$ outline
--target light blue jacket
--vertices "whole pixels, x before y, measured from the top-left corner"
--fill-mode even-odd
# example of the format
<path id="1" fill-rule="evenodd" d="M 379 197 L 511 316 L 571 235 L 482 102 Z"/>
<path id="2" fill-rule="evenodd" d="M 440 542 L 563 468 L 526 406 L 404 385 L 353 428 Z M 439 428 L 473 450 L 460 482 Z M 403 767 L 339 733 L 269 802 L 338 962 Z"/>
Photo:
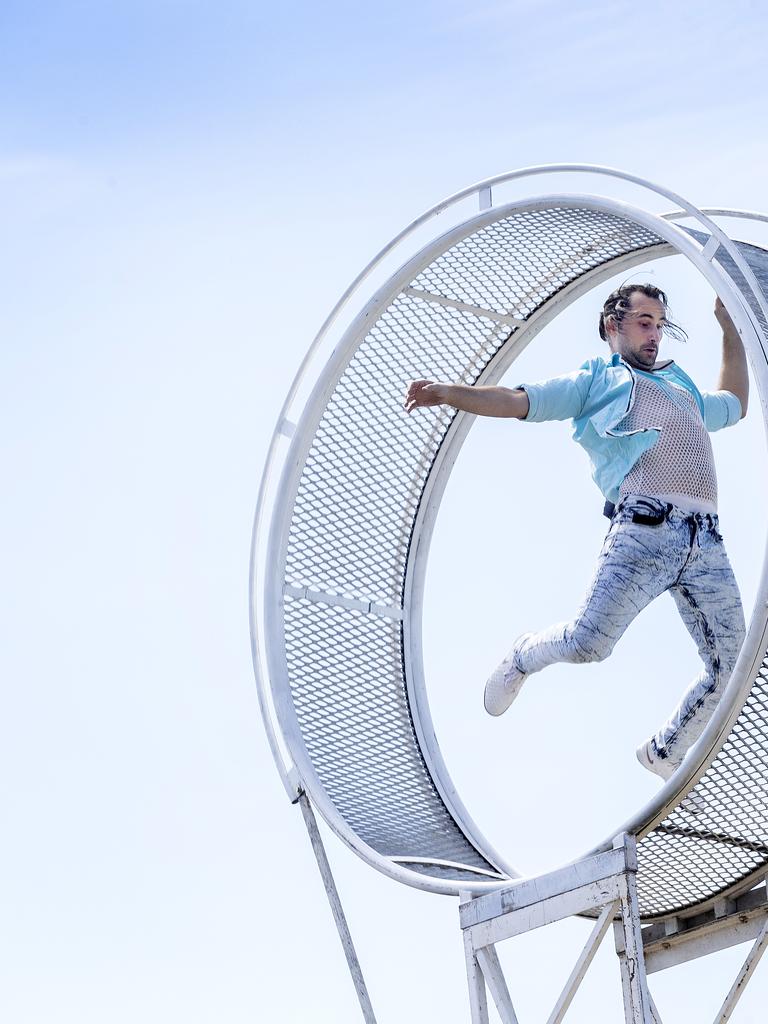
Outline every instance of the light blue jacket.
<path id="1" fill-rule="evenodd" d="M 589 360 L 573 373 L 536 383 L 519 385 L 528 395 L 530 406 L 525 422 L 573 419 L 573 438 L 586 449 L 591 462 L 593 479 L 608 501 L 618 501 L 620 484 L 639 457 L 656 443 L 660 432 L 652 428 L 629 431 L 616 429 L 634 402 L 634 387 L 637 371 L 629 367 L 617 352 L 607 359 L 600 357 Z M 649 375 L 663 387 L 669 387 L 665 378 L 687 389 L 695 398 L 707 430 L 712 432 L 739 422 L 742 412 L 739 399 L 730 392 L 701 393 L 693 382 L 673 361 Z"/>

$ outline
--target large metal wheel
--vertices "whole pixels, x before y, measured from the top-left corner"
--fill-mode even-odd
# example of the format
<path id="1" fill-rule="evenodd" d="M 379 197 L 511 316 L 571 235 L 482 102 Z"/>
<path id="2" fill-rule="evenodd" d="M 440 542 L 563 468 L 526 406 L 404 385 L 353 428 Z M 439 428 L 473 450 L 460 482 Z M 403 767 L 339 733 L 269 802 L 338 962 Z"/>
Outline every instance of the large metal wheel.
<path id="1" fill-rule="evenodd" d="M 340 838 L 376 869 L 416 887 L 450 895 L 502 885 L 519 875 L 478 831 L 451 782 L 435 739 L 424 687 L 421 646 L 422 593 L 429 543 L 443 490 L 472 418 L 443 407 L 419 418 L 402 413 L 403 382 L 414 373 L 475 383 L 495 383 L 546 324 L 571 302 L 616 273 L 674 252 L 691 262 L 721 297 L 744 339 L 764 413 L 768 404 L 768 250 L 729 238 L 713 219 L 718 214 L 766 219 L 757 214 L 699 210 L 674 193 L 620 172 L 574 164 L 515 171 L 473 186 L 427 212 L 380 253 L 344 295 L 317 337 L 285 404 L 271 447 L 256 515 L 251 566 L 251 616 L 254 662 L 266 727 L 281 778 L 291 799 L 304 790 Z M 645 918 L 675 914 L 748 886 L 768 871 L 768 570 L 764 566 L 747 639 L 718 710 L 681 769 L 654 798 L 589 852 L 605 851 L 622 830 L 638 837 L 640 905 Z M 494 206 L 493 189 L 513 179 L 553 172 L 592 173 L 635 184 L 675 205 L 665 216 L 606 196 L 574 193 L 536 196 Z M 381 269 L 395 247 L 475 195 L 481 210 L 435 234 L 367 296 L 360 294 L 364 281 Z M 354 297 L 360 305 L 338 344 L 319 368 L 329 327 Z M 694 823 L 677 809 L 681 799 L 694 789 L 706 809 Z"/>

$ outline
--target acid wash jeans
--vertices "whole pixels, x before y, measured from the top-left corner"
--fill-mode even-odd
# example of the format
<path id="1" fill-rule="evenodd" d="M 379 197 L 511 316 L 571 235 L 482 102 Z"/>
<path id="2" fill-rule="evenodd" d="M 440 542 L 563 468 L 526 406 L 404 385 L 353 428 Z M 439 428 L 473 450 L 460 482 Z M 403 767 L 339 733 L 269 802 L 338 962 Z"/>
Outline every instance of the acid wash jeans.
<path id="1" fill-rule="evenodd" d="M 684 623 L 695 642 L 704 665 L 663 727 L 649 740 L 646 748 L 653 772 L 668 778 L 708 723 L 734 667 L 746 631 L 739 591 L 718 530 L 718 516 L 687 512 L 656 499 L 630 496 L 618 503 L 585 598 L 573 621 L 521 637 L 513 650 L 514 664 L 527 675 L 556 662 L 582 663 L 605 660 L 634 618 L 656 597 L 669 590 Z"/>

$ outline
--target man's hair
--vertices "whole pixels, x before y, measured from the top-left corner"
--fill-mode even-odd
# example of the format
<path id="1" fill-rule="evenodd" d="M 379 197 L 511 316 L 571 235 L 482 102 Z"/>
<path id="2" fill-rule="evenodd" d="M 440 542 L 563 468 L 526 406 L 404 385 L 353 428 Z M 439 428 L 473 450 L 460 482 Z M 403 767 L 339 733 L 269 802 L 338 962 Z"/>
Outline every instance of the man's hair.
<path id="1" fill-rule="evenodd" d="M 665 292 L 653 284 L 647 283 L 629 283 L 622 285 L 611 293 L 605 301 L 599 320 L 599 333 L 604 342 L 608 340 L 606 321 L 608 317 L 613 316 L 618 327 L 631 309 L 631 298 L 634 293 L 639 292 L 661 303 L 664 308 L 666 322 L 664 326 L 664 332 L 677 340 L 686 341 L 688 336 L 683 329 L 670 321 L 666 315 L 668 311 L 668 300 Z"/>

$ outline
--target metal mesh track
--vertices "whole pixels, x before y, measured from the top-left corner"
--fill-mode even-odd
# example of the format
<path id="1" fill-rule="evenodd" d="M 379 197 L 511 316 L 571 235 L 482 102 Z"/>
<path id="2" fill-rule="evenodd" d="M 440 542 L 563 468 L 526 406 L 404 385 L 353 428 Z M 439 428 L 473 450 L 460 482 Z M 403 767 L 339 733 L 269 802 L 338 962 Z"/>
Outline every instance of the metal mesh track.
<path id="1" fill-rule="evenodd" d="M 725 270 L 745 297 L 759 324 L 764 338 L 768 338 L 768 323 L 741 271 L 724 248 L 721 246 L 716 250 L 715 259 Z M 744 242 L 733 242 L 755 276 L 764 295 L 768 295 L 768 253 L 760 247 Z M 707 242 L 710 236 L 702 232 L 690 229 L 683 229 L 703 245 Z"/>
<path id="2" fill-rule="evenodd" d="M 638 844 L 638 890 L 642 913 L 647 916 L 675 912 L 694 906 L 731 888 L 768 864 L 768 656 L 763 662 L 748 699 L 719 754 L 692 791 L 696 795 L 697 814 L 678 807 Z"/>
<path id="3" fill-rule="evenodd" d="M 768 866 L 768 654 L 755 680 L 748 698 L 722 749 L 693 790 L 698 813 L 677 808 L 638 844 L 638 891 L 642 914 L 647 916 L 677 912 L 697 905 L 733 887 Z M 768 251 L 739 241 L 735 244 L 755 275 L 764 293 L 768 295 Z M 747 297 L 751 294 L 738 268 L 721 247 L 715 256 Z M 768 336 L 768 325 L 753 297 L 749 300 L 766 340 Z M 704 244 L 709 236 L 696 231 L 688 232 Z"/>
<path id="4" fill-rule="evenodd" d="M 455 413 L 442 407 L 411 418 L 401 410 L 405 381 L 420 375 L 473 383 L 518 327 L 563 287 L 612 259 L 660 244 L 657 235 L 612 215 L 590 210 L 554 208 L 521 212 L 476 231 L 436 258 L 404 288 L 366 331 L 337 382 L 313 434 L 294 500 L 284 566 L 284 619 L 286 658 L 293 705 L 304 744 L 319 778 L 337 809 L 361 839 L 382 855 L 408 860 L 412 871 L 460 880 L 468 876 L 460 869 L 436 865 L 436 861 L 494 870 L 457 824 L 430 777 L 413 725 L 403 673 L 403 637 L 397 611 L 401 609 L 409 544 L 424 485 Z"/>
<path id="5" fill-rule="evenodd" d="M 474 383 L 512 335 L 564 287 L 614 259 L 659 245 L 664 239 L 624 218 L 588 209 L 552 207 L 516 212 L 465 237 L 420 270 L 362 334 L 313 431 L 290 514 L 291 521 L 283 565 L 285 654 L 293 707 L 303 743 L 326 793 L 354 832 L 373 849 L 425 875 L 461 881 L 495 869 L 466 836 L 439 794 L 417 740 L 404 677 L 402 612 L 408 551 L 425 484 L 456 413 L 440 407 L 409 418 L 401 409 L 404 382 L 419 375 Z M 768 865 L 768 664 L 766 660 L 736 724 L 718 756 L 694 790 L 704 810 L 696 817 L 677 809 L 639 842 L 639 892 L 643 916 L 671 913 L 704 902 Z M 754 246 L 737 243 L 761 284 L 768 290 L 768 253 Z M 744 281 L 722 249 L 716 258 L 740 287 Z M 757 319 L 768 338 L 768 326 L 753 303 Z"/>

